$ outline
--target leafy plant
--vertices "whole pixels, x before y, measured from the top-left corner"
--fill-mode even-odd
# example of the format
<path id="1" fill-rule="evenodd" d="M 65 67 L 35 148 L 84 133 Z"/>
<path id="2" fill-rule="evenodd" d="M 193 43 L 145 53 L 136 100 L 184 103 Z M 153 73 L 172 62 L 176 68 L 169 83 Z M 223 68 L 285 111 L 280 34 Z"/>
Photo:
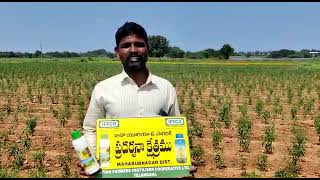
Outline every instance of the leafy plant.
<path id="1" fill-rule="evenodd" d="M 39 103 L 42 104 L 42 100 L 43 98 L 42 93 L 38 88 L 38 92 L 37 97 Z"/>
<path id="2" fill-rule="evenodd" d="M 217 129 L 214 129 L 213 133 L 212 134 L 212 138 L 213 146 L 216 148 L 218 148 L 220 143 L 221 143 L 222 139 L 222 135 L 221 130 Z"/>
<path id="3" fill-rule="evenodd" d="M 195 162 L 195 166 L 203 165 L 204 163 L 204 149 L 200 146 L 194 146 L 191 150 L 191 157 Z"/>
<path id="4" fill-rule="evenodd" d="M 263 119 L 265 124 L 267 124 L 269 119 L 271 118 L 270 112 L 269 112 L 265 110 L 266 111 L 264 111 L 260 114 L 262 115 L 262 119 Z"/>
<path id="5" fill-rule="evenodd" d="M 287 101 L 290 105 L 291 104 L 293 96 L 293 93 L 291 88 L 289 87 L 288 86 L 287 93 Z"/>
<path id="6" fill-rule="evenodd" d="M 247 114 L 247 109 L 246 105 L 238 105 L 239 111 L 240 113 L 241 111 L 242 116 L 246 116 Z"/>
<path id="7" fill-rule="evenodd" d="M 252 122 L 247 118 L 249 117 L 241 117 L 239 122 L 237 126 L 238 137 L 240 145 L 243 151 L 247 151 L 249 147 L 250 141 L 251 132 L 252 126 Z"/>
<path id="8" fill-rule="evenodd" d="M 45 155 L 45 153 L 43 149 L 41 149 L 36 151 L 32 154 L 32 158 L 35 163 L 35 169 L 34 169 L 30 172 L 29 176 L 35 178 L 43 178 L 47 177 L 47 171 L 44 165 L 43 164 L 44 159 Z"/>
<path id="9" fill-rule="evenodd" d="M 11 170 L 6 169 L 1 166 L 0 167 L 0 178 L 19 178 L 19 171 L 15 169 Z"/>
<path id="10" fill-rule="evenodd" d="M 59 155 L 58 158 L 59 161 L 62 166 L 62 176 L 63 178 L 67 178 L 71 177 L 71 173 L 69 163 L 70 165 L 71 159 L 71 154 L 69 153 L 65 155 Z"/>
<path id="11" fill-rule="evenodd" d="M 320 141 L 320 116 L 318 116 L 314 118 L 314 124 L 316 132 L 319 138 L 319 143 Z"/>
<path id="12" fill-rule="evenodd" d="M 297 118 L 297 110 L 298 110 L 297 106 L 292 106 L 291 109 L 291 119 L 295 121 Z"/>
<path id="13" fill-rule="evenodd" d="M 7 171 L 3 168 L 0 166 L 0 178 L 5 178 L 9 175 L 7 175 Z"/>
<path id="14" fill-rule="evenodd" d="M 262 171 L 267 171 L 268 161 L 268 157 L 265 153 L 261 153 L 263 154 L 260 154 L 257 160 L 257 165 L 259 170 Z"/>
<path id="15" fill-rule="evenodd" d="M 292 145 L 291 154 L 295 157 L 300 157 L 304 155 L 305 151 L 305 143 L 306 137 L 305 133 L 303 129 L 297 126 L 293 126 L 293 129 L 294 139 L 292 143 L 293 147 Z"/>
<path id="16" fill-rule="evenodd" d="M 310 114 L 312 109 L 314 106 L 314 99 L 308 99 L 306 103 L 306 105 L 305 103 L 303 110 L 304 108 L 304 118 L 305 116 Z"/>
<path id="17" fill-rule="evenodd" d="M 188 132 L 189 144 L 189 148 L 192 148 L 193 146 L 193 140 L 194 132 L 194 128 L 190 127 L 188 127 Z"/>
<path id="18" fill-rule="evenodd" d="M 219 120 L 225 123 L 226 128 L 229 128 L 231 123 L 231 104 L 227 103 L 225 104 L 223 104 L 223 105 L 218 115 L 219 115 Z"/>
<path id="19" fill-rule="evenodd" d="M 295 178 L 299 176 L 295 173 L 287 169 L 281 169 L 283 170 L 276 171 L 274 175 L 275 178 Z"/>
<path id="20" fill-rule="evenodd" d="M 0 122 L 3 122 L 5 116 L 5 112 L 4 114 L 1 110 L 0 113 Z"/>
<path id="21" fill-rule="evenodd" d="M 249 172 L 245 172 L 241 173 L 241 177 L 244 178 L 261 178 L 261 175 L 258 174 L 254 171 L 251 172 L 247 173 Z"/>
<path id="22" fill-rule="evenodd" d="M 247 165 L 247 161 L 245 157 L 242 155 L 240 155 L 240 159 L 241 169 L 243 170 L 247 169 L 244 167 Z"/>
<path id="23" fill-rule="evenodd" d="M 79 95 L 77 99 L 79 100 L 77 100 L 78 102 L 78 111 L 79 125 L 82 126 L 85 116 L 85 106 L 84 99 L 83 97 Z"/>
<path id="24" fill-rule="evenodd" d="M 14 158 L 13 162 L 14 168 L 19 169 L 23 166 L 23 163 L 25 159 L 25 154 L 23 150 L 19 147 L 17 143 L 14 143 L 14 144 L 10 146 L 8 152 L 9 150 L 9 155 L 13 157 Z"/>
<path id="25" fill-rule="evenodd" d="M 194 135 L 195 135 L 200 138 L 204 137 L 203 136 L 203 133 L 204 125 L 197 121 L 193 121 L 195 122 L 192 124 L 194 128 Z"/>
<path id="26" fill-rule="evenodd" d="M 258 116 L 260 117 L 263 109 L 264 105 L 262 100 L 258 99 L 256 103 L 255 109 Z"/>
<path id="27" fill-rule="evenodd" d="M 56 110 L 51 106 L 50 105 L 50 110 L 55 118 L 58 118 L 58 114 L 59 115 L 57 110 Z"/>
<path id="28" fill-rule="evenodd" d="M 221 151 L 220 149 L 216 151 L 215 156 L 214 158 L 215 162 L 217 168 L 221 169 L 226 167 L 224 163 L 224 159 L 222 149 Z"/>
<path id="29" fill-rule="evenodd" d="M 274 123 L 271 125 L 267 126 L 267 127 L 264 132 L 262 145 L 264 146 L 265 150 L 266 153 L 268 154 L 272 153 L 272 144 L 275 139 L 275 127 Z"/>
<path id="30" fill-rule="evenodd" d="M 29 136 L 27 135 L 23 135 L 21 142 L 24 148 L 27 150 L 30 148 L 31 144 L 31 140 Z"/>
<path id="31" fill-rule="evenodd" d="M 6 147 L 9 141 L 9 137 L 10 131 L 3 130 L 3 132 L 1 129 L 0 134 L 0 151 L 1 149 L 5 149 L 8 147 Z"/>
<path id="32" fill-rule="evenodd" d="M 37 118 L 33 117 L 31 118 L 26 121 L 27 127 L 28 128 L 26 128 L 28 133 L 33 134 L 36 126 L 37 124 Z"/>

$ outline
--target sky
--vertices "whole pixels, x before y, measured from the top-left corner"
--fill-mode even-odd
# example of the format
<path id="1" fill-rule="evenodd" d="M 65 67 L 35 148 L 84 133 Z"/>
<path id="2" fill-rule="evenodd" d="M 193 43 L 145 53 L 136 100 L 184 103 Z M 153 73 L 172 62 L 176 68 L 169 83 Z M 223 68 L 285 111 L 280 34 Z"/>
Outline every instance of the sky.
<path id="1" fill-rule="evenodd" d="M 41 44 L 43 52 L 62 51 L 83 52 L 101 49 L 112 51 L 115 45 L 115 33 L 119 27 L 128 21 L 133 21 L 143 26 L 149 35 L 160 35 L 166 37 L 169 41 L 171 46 L 176 46 L 186 51 L 200 51 L 208 48 L 219 49 L 225 44 L 230 44 L 237 52 L 244 51 L 267 51 L 285 49 L 297 50 L 306 49 L 320 49 L 320 2 L 220 2 L 99 2 L 0 2 L 0 51 L 33 52 L 40 49 Z"/>

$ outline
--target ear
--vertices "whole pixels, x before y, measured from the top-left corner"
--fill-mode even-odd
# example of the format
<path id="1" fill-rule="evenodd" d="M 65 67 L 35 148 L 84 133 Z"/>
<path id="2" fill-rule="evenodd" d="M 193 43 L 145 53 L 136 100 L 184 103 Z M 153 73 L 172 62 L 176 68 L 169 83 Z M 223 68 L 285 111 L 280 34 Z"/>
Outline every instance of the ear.
<path id="1" fill-rule="evenodd" d="M 114 47 L 115 54 L 117 58 L 119 58 L 118 47 Z"/>

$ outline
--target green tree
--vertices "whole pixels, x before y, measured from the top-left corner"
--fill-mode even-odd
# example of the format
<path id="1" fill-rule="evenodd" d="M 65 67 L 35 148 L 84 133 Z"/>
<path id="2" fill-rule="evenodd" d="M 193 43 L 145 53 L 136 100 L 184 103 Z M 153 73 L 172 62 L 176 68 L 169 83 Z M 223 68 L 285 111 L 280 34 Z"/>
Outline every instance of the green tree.
<path id="1" fill-rule="evenodd" d="M 183 50 L 178 47 L 169 47 L 168 56 L 168 57 L 173 58 L 183 58 L 185 53 Z"/>
<path id="2" fill-rule="evenodd" d="M 302 49 L 300 52 L 301 56 L 305 58 L 310 58 L 313 56 L 308 52 L 311 52 L 307 49 Z"/>
<path id="3" fill-rule="evenodd" d="M 218 50 L 214 50 L 214 49 L 209 48 L 204 50 L 205 51 L 208 53 L 209 58 L 216 57 L 220 56 L 220 52 Z"/>
<path id="4" fill-rule="evenodd" d="M 206 51 L 198 51 L 197 54 L 197 56 L 201 58 L 201 59 L 205 58 L 209 58 L 209 53 Z"/>
<path id="5" fill-rule="evenodd" d="M 282 49 L 278 51 L 272 51 L 269 57 L 274 58 L 280 58 L 287 57 L 291 55 L 294 55 L 295 53 L 295 51 L 286 49 Z"/>
<path id="6" fill-rule="evenodd" d="M 33 54 L 35 58 L 37 58 L 41 57 L 41 51 L 38 51 L 38 50 Z"/>
<path id="7" fill-rule="evenodd" d="M 148 36 L 149 50 L 149 55 L 152 57 L 162 57 L 169 52 L 169 42 L 165 37 L 158 35 L 154 36 Z"/>
<path id="8" fill-rule="evenodd" d="M 222 48 L 221 47 L 220 52 L 224 59 L 229 59 L 230 55 L 232 55 L 234 52 L 234 48 L 233 48 L 228 44 L 224 44 Z"/>

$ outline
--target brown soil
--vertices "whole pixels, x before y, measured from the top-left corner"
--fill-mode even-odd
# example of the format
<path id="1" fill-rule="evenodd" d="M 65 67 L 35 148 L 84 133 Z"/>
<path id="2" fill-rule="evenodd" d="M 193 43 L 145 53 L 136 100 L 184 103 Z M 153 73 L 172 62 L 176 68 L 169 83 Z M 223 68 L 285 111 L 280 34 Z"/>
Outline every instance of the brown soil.
<path id="1" fill-rule="evenodd" d="M 289 157 L 289 150 L 293 136 L 291 129 L 292 123 L 290 111 L 291 106 L 286 101 L 286 97 L 282 97 L 283 111 L 286 119 L 282 121 L 280 116 L 275 118 L 276 139 L 273 143 L 273 154 L 267 154 L 268 158 L 268 166 L 266 172 L 258 170 L 256 164 L 258 155 L 263 151 L 262 140 L 263 131 L 266 125 L 255 113 L 255 108 L 256 98 L 253 97 L 252 105 L 248 105 L 248 114 L 253 123 L 250 146 L 248 152 L 241 152 L 237 136 L 237 122 L 241 115 L 238 109 L 237 105 L 242 104 L 245 100 L 243 95 L 237 96 L 232 90 L 227 89 L 226 94 L 229 94 L 233 100 L 232 109 L 232 122 L 230 128 L 226 128 L 222 125 L 223 138 L 222 143 L 224 162 L 226 167 L 222 169 L 217 168 L 214 159 L 214 149 L 212 143 L 212 134 L 213 128 L 210 127 L 210 120 L 217 118 L 217 113 L 212 109 L 207 109 L 208 117 L 204 113 L 205 105 L 196 99 L 196 89 L 194 92 L 194 97 L 196 108 L 195 118 L 198 121 L 205 125 L 203 138 L 195 138 L 194 145 L 199 145 L 203 147 L 205 152 L 204 157 L 205 164 L 199 167 L 195 177 L 241 177 L 241 173 L 244 171 L 250 172 L 254 171 L 263 177 L 273 177 L 275 172 L 286 167 Z M 34 169 L 35 165 L 31 154 L 41 147 L 45 150 L 44 164 L 48 171 L 48 177 L 62 177 L 62 166 L 58 159 L 59 155 L 71 154 L 72 158 L 70 166 L 72 177 L 84 177 L 79 175 L 78 160 L 71 143 L 70 132 L 74 129 L 81 129 L 77 115 L 77 105 L 71 105 L 71 116 L 64 127 L 60 127 L 58 120 L 54 117 L 50 110 L 50 105 L 56 109 L 64 107 L 60 98 L 59 104 L 52 105 L 49 97 L 43 96 L 43 104 L 38 104 L 36 97 L 33 103 L 29 102 L 26 95 L 20 95 L 23 102 L 23 107 L 30 110 L 31 115 L 39 118 L 35 131 L 31 137 L 32 144 L 26 154 L 26 158 L 19 174 L 20 177 L 28 177 L 31 170 Z M 301 168 L 299 177 L 320 177 L 320 172 L 319 168 L 320 162 L 320 148 L 318 134 L 317 136 L 311 115 L 308 115 L 304 118 L 302 114 L 302 110 L 299 110 L 297 124 L 305 128 L 307 137 L 305 153 L 300 162 Z M 0 164 L 3 168 L 12 169 L 12 158 L 7 151 L 9 145 L 20 140 L 19 137 L 23 134 L 28 116 L 28 112 L 19 112 L 17 122 L 15 122 L 13 112 L 10 114 L 6 114 L 0 124 L 1 132 L 9 132 L 8 139 L 10 140 L 0 150 Z M 202 96 L 204 102 L 209 99 L 210 92 L 213 87 L 206 87 Z M 185 103 L 179 106 L 186 111 L 188 92 L 195 87 L 190 87 L 185 94 Z M 316 102 L 312 114 L 315 115 L 320 105 L 315 93 L 311 95 L 316 98 Z M 245 170 L 241 169 L 240 156 L 246 157 L 246 162 Z M 6 101 L 4 95 L 0 93 L 0 107 L 3 108 Z M 267 98 L 262 91 L 257 92 L 257 96 L 261 98 Z M 16 95 L 12 103 L 12 107 L 16 110 Z M 178 85 L 177 89 L 178 97 L 180 98 L 181 89 Z M 265 106 L 270 112 L 273 106 L 272 104 Z M 226 97 L 223 93 L 223 89 L 221 86 L 219 94 Z M 217 100 L 213 97 L 212 101 L 215 105 Z M 85 110 L 89 102 L 87 100 Z M 7 112 L 1 108 L 3 113 Z M 216 89 L 214 94 L 216 95 Z"/>

